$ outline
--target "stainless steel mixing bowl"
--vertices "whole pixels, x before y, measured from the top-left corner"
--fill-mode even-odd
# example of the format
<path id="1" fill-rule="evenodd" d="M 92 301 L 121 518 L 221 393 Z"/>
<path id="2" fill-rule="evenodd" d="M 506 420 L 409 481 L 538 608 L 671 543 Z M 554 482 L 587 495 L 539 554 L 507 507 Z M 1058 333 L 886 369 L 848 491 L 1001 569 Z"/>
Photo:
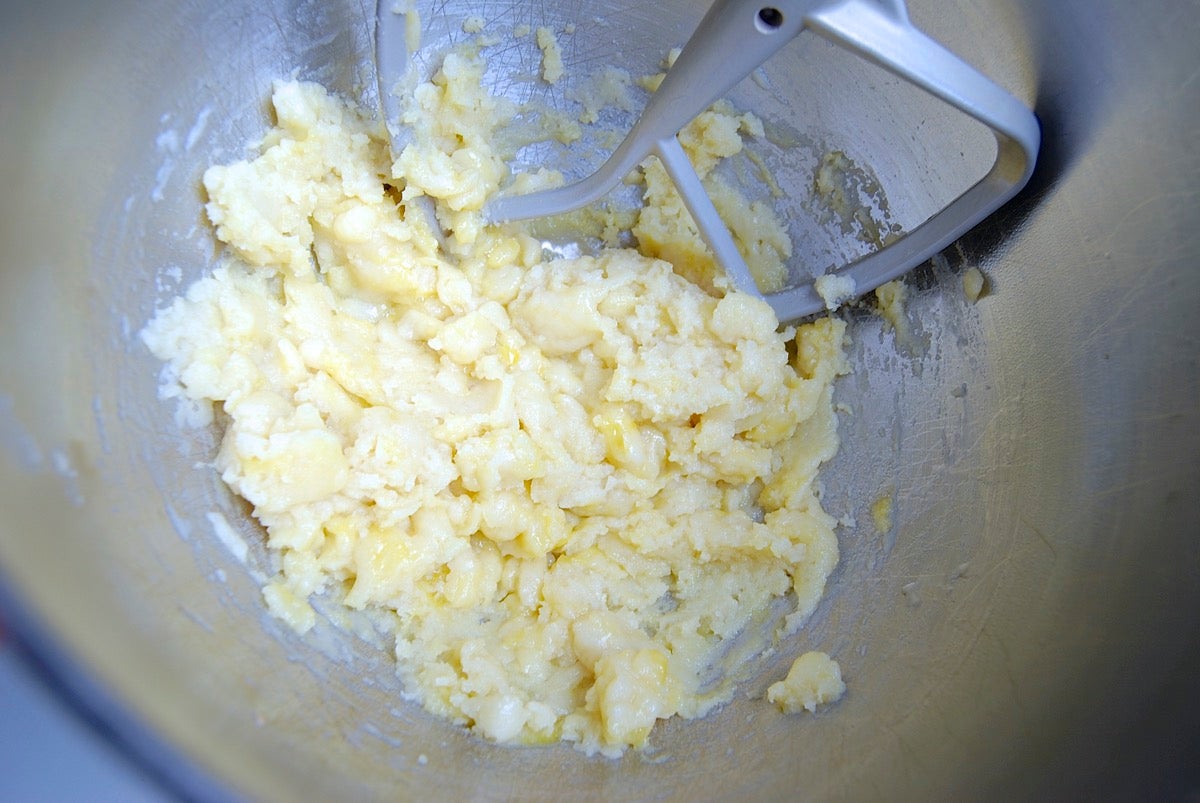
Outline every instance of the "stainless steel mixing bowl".
<path id="1" fill-rule="evenodd" d="M 855 374 L 842 383 L 844 450 L 826 473 L 826 505 L 860 522 L 842 533 L 843 559 L 812 625 L 782 648 L 731 704 L 699 723 L 668 722 L 655 733 L 653 753 L 591 760 L 563 746 L 513 750 L 484 743 L 402 701 L 387 653 L 370 634 L 324 626 L 302 639 L 267 617 L 252 570 L 267 566 L 251 520 L 205 468 L 216 434 L 182 429 L 156 394 L 158 366 L 136 337 L 155 307 L 211 266 L 216 250 L 203 216 L 198 177 L 206 164 L 237 159 L 266 126 L 270 81 L 295 73 L 373 102 L 370 27 L 374 4 L 293 0 L 226 3 L 50 0 L 0 9 L 0 445 L 0 574 L 5 616 L 78 699 L 185 794 L 290 800 L 369 798 L 922 798 L 1144 795 L 1195 790 L 1200 656 L 1200 370 L 1200 280 L 1198 10 L 1195 2 L 912 2 L 914 20 L 1036 108 L 1044 126 L 1045 148 L 1032 187 L 993 220 L 911 278 L 917 347 L 898 350 L 875 317 L 853 314 Z M 933 106 L 819 41 L 795 44 L 741 95 L 796 146 L 792 157 L 775 166 L 792 186 L 804 185 L 822 148 L 839 146 L 880 180 L 894 221 L 911 226 L 972 177 L 977 137 Z M 642 72 L 699 17 L 698 4 L 680 0 L 614 13 L 617 2 L 534 4 L 554 25 L 577 24 L 564 55 L 577 72 L 611 62 Z M 820 715 L 783 717 L 760 698 L 765 687 L 803 649 L 826 649 L 841 661 L 850 692 Z M 862 247 L 808 200 L 794 208 L 799 258 L 817 269 Z M 206 515 L 217 509 L 252 543 L 246 568 L 220 541 Z M 972 264 L 986 270 L 995 291 L 973 307 L 963 299 L 958 274 Z M 875 535 L 866 507 L 886 492 L 895 492 L 897 529 Z M 512 12 L 509 2 L 478 2 L 485 20 Z"/>

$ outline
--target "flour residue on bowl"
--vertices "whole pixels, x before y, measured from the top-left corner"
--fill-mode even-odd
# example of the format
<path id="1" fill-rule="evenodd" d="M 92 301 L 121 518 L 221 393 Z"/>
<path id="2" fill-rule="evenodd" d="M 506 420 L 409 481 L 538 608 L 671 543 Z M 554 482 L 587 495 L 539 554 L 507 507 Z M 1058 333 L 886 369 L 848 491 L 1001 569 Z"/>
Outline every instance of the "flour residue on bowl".
<path id="1" fill-rule="evenodd" d="M 277 121 L 252 160 L 214 167 L 205 174 L 209 217 L 231 256 L 150 321 L 142 337 L 168 365 L 168 384 L 175 396 L 222 407 L 225 430 L 215 465 L 226 484 L 251 503 L 279 569 L 263 590 L 272 611 L 302 632 L 314 624 L 313 594 L 392 618 L 397 666 L 407 690 L 422 705 L 499 742 L 541 743 L 562 740 L 612 756 L 645 743 L 659 718 L 700 716 L 732 697 L 734 676 L 721 662 L 728 645 L 784 599 L 791 610 L 771 636 L 793 633 L 813 613 L 837 559 L 836 524 L 817 499 L 817 469 L 838 450 L 833 380 L 846 370 L 843 323 L 832 318 L 782 330 L 763 300 L 728 290 L 685 224 L 670 228 L 665 190 L 640 215 L 657 226 L 654 253 L 686 253 L 686 269 L 630 248 L 552 260 L 523 226 L 484 226 L 480 207 L 505 179 L 506 165 L 491 145 L 506 107 L 480 90 L 483 60 L 470 50 L 448 54 L 432 80 L 416 89 L 408 116 L 415 139 L 392 163 L 383 131 L 370 115 L 308 83 L 279 82 L 272 99 Z M 695 160 L 720 160 L 755 130 L 753 118 L 717 108 L 681 137 Z M 435 200 L 437 224 L 451 231 L 445 247 L 412 202 L 420 194 Z"/>

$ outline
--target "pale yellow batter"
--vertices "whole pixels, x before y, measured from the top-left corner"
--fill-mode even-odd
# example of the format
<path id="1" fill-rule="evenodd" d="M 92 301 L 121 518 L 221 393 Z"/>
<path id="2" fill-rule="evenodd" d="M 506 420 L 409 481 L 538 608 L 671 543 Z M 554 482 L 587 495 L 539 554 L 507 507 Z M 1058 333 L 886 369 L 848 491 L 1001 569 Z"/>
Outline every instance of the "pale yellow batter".
<path id="1" fill-rule="evenodd" d="M 727 644 L 784 596 L 792 600 L 781 634 L 795 631 L 813 611 L 838 557 L 834 525 L 813 490 L 818 468 L 838 447 L 831 383 L 845 369 L 842 322 L 830 318 L 782 332 L 764 301 L 687 280 L 667 262 L 625 249 L 573 260 L 544 261 L 540 244 L 518 227 L 485 227 L 479 209 L 505 178 L 505 165 L 491 149 L 498 104 L 480 91 L 481 60 L 461 53 L 449 55 L 435 79 L 417 89 L 409 119 L 416 139 L 393 163 L 377 122 L 313 84 L 279 83 L 272 96 L 277 122 L 253 160 L 211 168 L 205 175 L 209 216 L 232 256 L 149 323 L 143 339 L 169 368 L 174 391 L 200 403 L 219 403 L 228 422 L 216 463 L 224 482 L 252 504 L 279 570 L 263 590 L 270 609 L 303 633 L 315 623 L 310 597 L 321 593 L 354 609 L 387 613 L 394 620 L 396 665 L 409 693 L 426 707 L 499 742 L 572 741 L 585 751 L 614 755 L 645 742 L 658 719 L 701 716 L 733 694 Z M 664 195 L 653 191 L 639 230 L 656 232 L 650 253 L 687 255 L 682 273 L 713 276 L 684 225 L 671 234 L 670 211 L 653 205 Z M 684 143 L 700 162 L 729 154 L 748 118 L 712 112 L 689 131 Z M 420 194 L 435 199 L 438 221 L 452 231 L 447 251 L 407 202 Z M 817 701 L 836 697 L 823 680 Z"/>

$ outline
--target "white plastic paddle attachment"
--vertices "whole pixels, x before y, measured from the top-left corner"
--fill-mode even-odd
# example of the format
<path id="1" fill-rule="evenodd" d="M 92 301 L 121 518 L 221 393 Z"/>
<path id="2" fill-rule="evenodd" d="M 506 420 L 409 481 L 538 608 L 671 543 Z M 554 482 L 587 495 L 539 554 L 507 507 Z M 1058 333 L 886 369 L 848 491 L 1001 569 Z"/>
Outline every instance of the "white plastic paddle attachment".
<path id="1" fill-rule="evenodd" d="M 839 269 L 836 274 L 853 279 L 858 294 L 868 292 L 926 261 L 985 218 L 1021 189 L 1030 177 L 1040 142 L 1039 126 L 1032 110 L 911 25 L 903 0 L 716 0 L 623 142 L 594 174 L 568 186 L 517 196 L 497 197 L 484 210 L 490 222 L 527 219 L 569 212 L 599 200 L 649 155 L 657 155 L 678 189 L 707 244 L 738 289 L 764 297 L 784 322 L 823 311 L 825 303 L 810 282 L 766 295 L 760 293 L 727 227 L 721 220 L 676 137 L 678 131 L 805 29 L 864 57 L 920 87 L 989 127 L 997 140 L 997 157 L 991 169 L 980 181 L 918 227 L 875 252 Z"/>

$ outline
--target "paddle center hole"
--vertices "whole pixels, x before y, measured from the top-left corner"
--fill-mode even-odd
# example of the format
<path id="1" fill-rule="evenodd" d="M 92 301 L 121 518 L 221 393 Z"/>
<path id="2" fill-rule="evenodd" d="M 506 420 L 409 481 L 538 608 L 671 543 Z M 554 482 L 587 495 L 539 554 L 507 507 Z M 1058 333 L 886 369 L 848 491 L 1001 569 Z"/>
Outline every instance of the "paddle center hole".
<path id="1" fill-rule="evenodd" d="M 774 7 L 764 7 L 759 10 L 758 15 L 758 27 L 765 33 L 773 32 L 779 29 L 784 23 L 784 16 L 782 11 Z"/>

